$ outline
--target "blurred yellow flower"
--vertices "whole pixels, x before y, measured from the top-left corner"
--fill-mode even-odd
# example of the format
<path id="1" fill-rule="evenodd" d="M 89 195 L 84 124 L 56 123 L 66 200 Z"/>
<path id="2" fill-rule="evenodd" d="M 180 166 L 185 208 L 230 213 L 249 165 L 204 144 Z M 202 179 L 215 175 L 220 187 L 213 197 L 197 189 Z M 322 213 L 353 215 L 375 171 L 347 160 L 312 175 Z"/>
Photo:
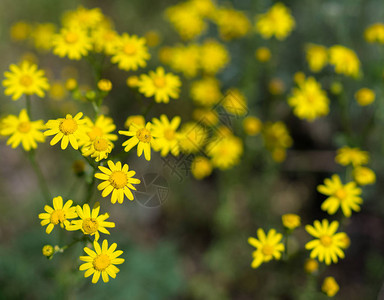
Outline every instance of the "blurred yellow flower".
<path id="1" fill-rule="evenodd" d="M 66 96 L 67 94 L 67 90 L 64 85 L 61 81 L 54 81 L 56 82 L 52 82 L 49 91 L 49 97 L 57 101 L 63 100 Z"/>
<path id="2" fill-rule="evenodd" d="M 295 214 L 285 214 L 282 216 L 282 220 L 283 226 L 290 230 L 292 230 L 300 226 L 301 224 L 301 217 Z"/>
<path id="3" fill-rule="evenodd" d="M 221 134 L 217 134 L 217 136 L 214 136 L 210 142 L 206 146 L 208 156 L 211 158 L 212 165 L 217 168 L 221 170 L 225 170 L 229 169 L 238 164 L 243 153 L 243 144 L 241 139 L 231 134 L 226 136 L 222 136 Z"/>
<path id="4" fill-rule="evenodd" d="M 260 47 L 256 49 L 255 54 L 256 59 L 261 62 L 266 62 L 270 60 L 271 56 L 271 51 L 266 47 Z"/>
<path id="5" fill-rule="evenodd" d="M 98 81 L 97 85 L 99 89 L 100 90 L 104 92 L 109 92 L 112 88 L 112 82 L 110 80 L 106 79 L 102 79 Z"/>
<path id="6" fill-rule="evenodd" d="M 369 154 L 367 151 L 363 151 L 359 148 L 353 148 L 346 146 L 343 147 L 337 150 L 337 154 L 335 158 L 336 163 L 345 166 L 352 164 L 354 167 L 369 163 L 370 158 Z"/>
<path id="7" fill-rule="evenodd" d="M 251 28 L 251 24 L 244 12 L 229 8 L 220 8 L 215 12 L 214 22 L 218 25 L 219 33 L 221 38 L 226 41 L 245 36 L 249 32 Z"/>
<path id="8" fill-rule="evenodd" d="M 335 67 L 335 71 L 336 73 L 354 77 L 358 77 L 360 72 L 360 63 L 359 59 L 354 51 L 350 49 L 340 45 L 336 45 L 329 48 L 329 63 Z"/>
<path id="9" fill-rule="evenodd" d="M 129 129 L 129 128 L 132 124 L 133 123 L 138 124 L 136 125 L 144 127 L 145 125 L 145 118 L 141 115 L 134 115 L 127 117 L 127 118 L 124 124 L 124 126 L 125 128 Z"/>
<path id="10" fill-rule="evenodd" d="M 364 36 L 367 42 L 372 43 L 377 42 L 383 44 L 384 44 L 384 24 L 382 23 L 375 23 L 366 28 L 365 33 L 364 31 Z"/>
<path id="11" fill-rule="evenodd" d="M 53 37 L 56 32 L 56 28 L 55 24 L 51 23 L 41 23 L 43 24 L 38 24 L 34 26 L 32 30 L 31 35 L 35 48 L 39 50 L 44 50 L 46 51 L 51 49 L 52 47 L 52 43 Z"/>
<path id="12" fill-rule="evenodd" d="M 304 268 L 307 273 L 312 274 L 318 271 L 319 267 L 317 260 L 309 258 L 305 262 Z"/>
<path id="13" fill-rule="evenodd" d="M 183 45 L 179 45 L 173 48 L 172 47 L 172 52 L 171 59 L 169 63 L 172 69 L 178 72 L 182 72 L 186 78 L 192 78 L 196 76 L 198 71 L 200 67 L 200 47 L 195 44 L 190 44 L 185 46 Z"/>
<path id="14" fill-rule="evenodd" d="M 181 120 L 180 116 L 176 116 L 170 121 L 166 115 L 162 114 L 159 119 L 155 118 L 152 119 L 152 136 L 156 137 L 156 143 L 154 149 L 156 151 L 161 151 L 161 156 L 165 157 L 169 153 L 175 156 L 179 155 L 179 134 L 177 130 L 180 124 Z"/>
<path id="15" fill-rule="evenodd" d="M 147 44 L 149 47 L 153 47 L 157 46 L 160 42 L 160 33 L 158 31 L 152 30 L 147 32 L 146 31 L 145 36 L 144 36 L 147 42 Z"/>
<path id="16" fill-rule="evenodd" d="M 78 6 L 77 10 L 67 11 L 64 15 L 62 21 L 64 27 L 71 27 L 75 26 L 77 27 L 81 27 L 85 29 L 92 29 L 97 27 L 103 20 L 103 15 L 100 8 L 96 8 L 88 9 L 82 6 Z"/>
<path id="17" fill-rule="evenodd" d="M 337 81 L 333 81 L 330 87 L 330 89 L 331 93 L 335 95 L 339 95 L 341 94 L 343 90 L 343 86 L 341 82 Z"/>
<path id="18" fill-rule="evenodd" d="M 296 84 L 300 84 L 303 83 L 306 79 L 306 75 L 301 71 L 299 71 L 295 73 L 293 79 Z"/>
<path id="19" fill-rule="evenodd" d="M 320 45 L 312 44 L 308 44 L 306 47 L 306 58 L 309 65 L 310 70 L 313 72 L 319 72 L 327 65 L 328 61 L 328 51 L 326 47 Z"/>
<path id="20" fill-rule="evenodd" d="M 286 126 L 283 122 L 279 121 L 274 123 L 270 122 L 266 122 L 264 126 L 262 131 L 264 143 L 265 147 L 270 151 L 273 152 L 277 150 L 284 150 L 287 148 L 291 147 L 293 142 L 291 137 Z"/>
<path id="21" fill-rule="evenodd" d="M 52 245 L 44 245 L 42 249 L 42 251 L 43 255 L 47 257 L 48 258 L 54 254 L 54 249 Z"/>
<path id="22" fill-rule="evenodd" d="M 243 121 L 243 127 L 246 134 L 252 136 L 259 134 L 262 128 L 262 124 L 261 120 L 253 116 L 248 116 L 250 117 L 246 117 Z"/>
<path id="23" fill-rule="evenodd" d="M 217 111 L 211 108 L 198 108 L 193 111 L 193 118 L 199 123 L 210 126 L 213 126 L 217 124 L 219 120 L 219 117 Z"/>
<path id="24" fill-rule="evenodd" d="M 180 131 L 180 138 L 179 142 L 180 148 L 183 152 L 188 154 L 191 153 L 203 152 L 203 147 L 207 139 L 208 134 L 204 128 L 198 124 L 194 122 L 184 123 Z"/>
<path id="25" fill-rule="evenodd" d="M 374 171 L 366 167 L 359 166 L 355 168 L 354 167 L 353 173 L 354 181 L 355 179 L 356 183 L 363 186 L 364 185 L 374 184 L 376 181 L 376 176 Z"/>
<path id="26" fill-rule="evenodd" d="M 62 28 L 59 34 L 54 35 L 52 42 L 53 48 L 53 53 L 61 57 L 67 57 L 72 60 L 79 60 L 83 57 L 88 55 L 88 53 L 92 48 L 91 40 L 85 30 L 79 27 L 70 27 L 66 28 Z"/>
<path id="27" fill-rule="evenodd" d="M 203 71 L 209 74 L 215 74 L 226 66 L 230 60 L 229 52 L 227 50 L 224 45 L 221 44 L 217 41 L 213 39 L 208 39 L 201 45 L 200 50 L 201 51 L 200 56 L 200 61 L 201 67 Z"/>
<path id="28" fill-rule="evenodd" d="M 66 89 L 70 91 L 72 91 L 76 89 L 78 85 L 77 80 L 73 78 L 70 78 L 66 80 L 65 85 Z"/>
<path id="29" fill-rule="evenodd" d="M 336 295 L 339 290 L 339 286 L 334 278 L 330 276 L 325 278 L 322 285 L 322 290 L 328 297 L 332 297 Z"/>
<path id="30" fill-rule="evenodd" d="M 119 40 L 119 36 L 117 32 L 111 28 L 102 26 L 98 26 L 92 31 L 92 35 L 91 35 L 94 46 L 94 50 L 97 52 L 103 52 L 108 55 L 112 55 L 115 53 L 115 49 L 117 48 Z"/>
<path id="31" fill-rule="evenodd" d="M 222 97 L 222 94 L 220 90 L 220 82 L 216 79 L 212 77 L 206 77 L 200 80 L 192 82 L 190 92 L 191 97 L 195 103 L 204 106 L 212 106 L 220 101 Z"/>
<path id="32" fill-rule="evenodd" d="M 126 81 L 128 87 L 134 88 L 138 86 L 139 81 L 139 77 L 134 75 L 129 77 L 128 77 Z"/>
<path id="33" fill-rule="evenodd" d="M 360 88 L 355 94 L 355 98 L 359 105 L 364 106 L 366 106 L 374 102 L 375 100 L 375 93 L 373 90 L 366 88 Z"/>
<path id="34" fill-rule="evenodd" d="M 243 116 L 248 112 L 247 100 L 244 94 L 237 89 L 233 88 L 230 88 L 225 94 L 225 96 L 221 102 L 221 104 L 227 112 L 233 115 L 238 117 Z"/>
<path id="35" fill-rule="evenodd" d="M 22 41 L 26 40 L 29 36 L 31 32 L 32 28 L 32 26 L 28 23 L 24 21 L 19 21 L 11 26 L 10 31 L 10 35 L 12 40 L 17 42 L 18 41 Z"/>
<path id="36" fill-rule="evenodd" d="M 272 78 L 268 84 L 268 89 L 271 94 L 276 96 L 281 95 L 285 92 L 286 88 L 284 81 L 279 78 Z"/>
<path id="37" fill-rule="evenodd" d="M 211 174 L 213 169 L 211 161 L 205 157 L 201 156 L 195 156 L 191 164 L 191 172 L 194 177 L 195 178 L 199 180 L 203 179 Z"/>

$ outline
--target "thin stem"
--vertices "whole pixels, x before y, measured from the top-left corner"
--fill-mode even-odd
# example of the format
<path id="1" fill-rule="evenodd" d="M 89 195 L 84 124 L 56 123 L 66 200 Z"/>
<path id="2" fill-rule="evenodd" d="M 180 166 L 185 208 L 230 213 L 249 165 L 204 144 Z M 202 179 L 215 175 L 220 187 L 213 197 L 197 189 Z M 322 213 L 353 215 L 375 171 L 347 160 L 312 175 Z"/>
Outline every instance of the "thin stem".
<path id="1" fill-rule="evenodd" d="M 88 187 L 86 198 L 85 197 L 85 202 L 83 203 L 89 203 L 92 198 L 94 190 L 95 182 L 95 177 L 96 169 L 94 169 L 92 176 L 92 180 Z"/>
<path id="2" fill-rule="evenodd" d="M 26 95 L 26 108 L 28 116 L 31 117 L 31 97 L 30 95 Z"/>
<path id="3" fill-rule="evenodd" d="M 144 118 L 148 117 L 147 116 L 154 104 L 154 101 L 151 101 L 149 105 L 147 107 L 143 113 Z"/>
<path id="4" fill-rule="evenodd" d="M 285 232 L 284 249 L 284 260 L 287 260 L 288 258 L 288 243 L 289 233 L 287 229 L 286 228 Z"/>
<path id="5" fill-rule="evenodd" d="M 39 184 L 47 204 L 49 204 L 50 203 L 52 198 L 46 181 L 41 169 L 36 160 L 35 156 L 35 152 L 32 150 L 28 153 L 28 157 L 35 172 L 37 176 Z"/>

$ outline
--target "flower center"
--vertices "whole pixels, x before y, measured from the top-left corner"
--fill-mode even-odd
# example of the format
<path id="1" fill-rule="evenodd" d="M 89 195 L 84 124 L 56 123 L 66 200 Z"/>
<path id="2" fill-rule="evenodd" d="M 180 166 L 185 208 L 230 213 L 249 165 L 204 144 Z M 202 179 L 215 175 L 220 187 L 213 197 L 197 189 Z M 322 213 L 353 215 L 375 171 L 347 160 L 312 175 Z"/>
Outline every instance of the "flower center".
<path id="1" fill-rule="evenodd" d="M 338 199 L 343 200 L 346 198 L 347 194 L 345 190 L 345 189 L 342 188 L 338 190 L 335 193 L 335 195 Z"/>
<path id="2" fill-rule="evenodd" d="M 73 32 L 70 32 L 65 35 L 65 41 L 69 44 L 73 44 L 77 42 L 79 38 L 78 34 Z"/>
<path id="3" fill-rule="evenodd" d="M 99 152 L 108 150 L 108 141 L 106 139 L 102 138 L 98 138 L 96 139 L 95 139 L 94 143 L 94 147 L 96 151 L 100 151 Z"/>
<path id="4" fill-rule="evenodd" d="M 90 234 L 95 233 L 98 229 L 98 224 L 96 220 L 91 218 L 88 218 L 84 220 L 82 226 L 83 229 L 86 234 Z"/>
<path id="5" fill-rule="evenodd" d="M 164 136 L 167 140 L 172 141 L 170 140 L 174 140 L 175 136 L 175 131 L 172 129 L 166 129 L 164 132 Z"/>
<path id="6" fill-rule="evenodd" d="M 90 132 L 88 132 L 88 136 L 89 136 L 91 140 L 93 140 L 97 137 L 99 136 L 100 138 L 103 134 L 103 132 L 99 127 L 95 126 L 94 126 Z"/>
<path id="7" fill-rule="evenodd" d="M 103 271 L 110 265 L 111 261 L 108 255 L 104 254 L 99 254 L 93 261 L 93 265 L 95 269 L 99 271 Z"/>
<path id="8" fill-rule="evenodd" d="M 270 245 L 266 244 L 267 245 L 264 245 L 262 249 L 262 253 L 266 256 L 271 256 L 274 252 L 274 247 Z"/>
<path id="9" fill-rule="evenodd" d="M 129 43 L 125 45 L 123 49 L 124 53 L 128 55 L 133 55 L 135 54 L 137 50 L 135 46 L 136 45 L 134 45 L 130 43 Z"/>
<path id="10" fill-rule="evenodd" d="M 141 142 L 148 143 L 151 141 L 151 136 L 150 131 L 145 128 L 142 128 L 136 132 L 136 136 Z"/>
<path id="11" fill-rule="evenodd" d="M 19 132 L 24 133 L 28 133 L 30 131 L 31 127 L 31 123 L 29 122 L 20 122 L 17 128 Z"/>
<path id="12" fill-rule="evenodd" d="M 53 211 L 50 219 L 51 223 L 55 225 L 59 223 L 59 222 L 62 223 L 66 220 L 64 211 L 60 209 Z"/>
<path id="13" fill-rule="evenodd" d="M 76 122 L 76 121 L 71 118 L 72 119 L 66 119 L 61 122 L 59 126 L 60 131 L 64 134 L 67 135 L 72 134 L 77 130 L 78 126 Z"/>
<path id="14" fill-rule="evenodd" d="M 111 184 L 114 188 L 119 189 L 124 188 L 127 184 L 128 183 L 127 176 L 124 172 L 120 171 L 114 171 L 110 176 L 109 180 Z"/>
<path id="15" fill-rule="evenodd" d="M 332 245 L 332 238 L 330 236 L 324 235 L 325 236 L 321 236 L 320 239 L 321 244 L 325 247 L 328 247 Z"/>
<path id="16" fill-rule="evenodd" d="M 19 81 L 22 86 L 27 87 L 31 86 L 33 83 L 33 78 L 29 75 L 23 75 L 20 79 Z"/>
<path id="17" fill-rule="evenodd" d="M 155 77 L 153 80 L 154 84 L 157 88 L 161 88 L 165 87 L 166 83 L 166 79 L 163 77 Z"/>

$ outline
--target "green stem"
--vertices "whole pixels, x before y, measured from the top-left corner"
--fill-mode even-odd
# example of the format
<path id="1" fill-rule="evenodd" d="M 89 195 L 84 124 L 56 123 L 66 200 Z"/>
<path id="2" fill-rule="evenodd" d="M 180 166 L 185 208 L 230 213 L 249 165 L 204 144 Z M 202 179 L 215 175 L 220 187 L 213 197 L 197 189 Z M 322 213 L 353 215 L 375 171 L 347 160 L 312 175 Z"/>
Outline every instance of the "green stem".
<path id="1" fill-rule="evenodd" d="M 285 236 L 284 247 L 285 245 L 284 250 L 284 260 L 287 260 L 288 258 L 288 241 L 289 235 L 288 230 L 285 230 Z"/>
<path id="2" fill-rule="evenodd" d="M 26 95 L 26 107 L 27 113 L 30 119 L 31 115 L 31 97 L 30 95 Z"/>
<path id="3" fill-rule="evenodd" d="M 351 142 L 352 136 L 352 130 L 351 125 L 349 121 L 348 101 L 344 93 L 343 92 L 338 98 L 341 109 L 341 118 L 342 124 L 344 128 L 346 134 L 347 134 L 349 142 Z"/>
<path id="4" fill-rule="evenodd" d="M 88 187 L 87 194 L 85 200 L 84 204 L 85 203 L 89 203 L 91 200 L 93 195 L 95 183 L 95 176 L 96 170 L 95 168 L 92 175 L 92 179 L 91 182 Z"/>
<path id="5" fill-rule="evenodd" d="M 80 149 L 78 149 L 79 152 L 82 156 L 88 163 L 93 169 L 97 169 L 97 168 L 93 162 L 93 161 L 88 158 L 90 157 L 84 156 L 83 155 Z"/>
<path id="6" fill-rule="evenodd" d="M 154 104 L 154 101 L 151 101 L 149 105 L 147 107 L 143 113 L 144 118 L 148 117 L 147 116 Z"/>
<path id="7" fill-rule="evenodd" d="M 48 204 L 51 202 L 52 198 L 46 181 L 41 169 L 36 160 L 35 156 L 35 152 L 32 150 L 28 153 L 28 157 L 35 172 L 37 176 L 39 184 L 47 204 Z"/>

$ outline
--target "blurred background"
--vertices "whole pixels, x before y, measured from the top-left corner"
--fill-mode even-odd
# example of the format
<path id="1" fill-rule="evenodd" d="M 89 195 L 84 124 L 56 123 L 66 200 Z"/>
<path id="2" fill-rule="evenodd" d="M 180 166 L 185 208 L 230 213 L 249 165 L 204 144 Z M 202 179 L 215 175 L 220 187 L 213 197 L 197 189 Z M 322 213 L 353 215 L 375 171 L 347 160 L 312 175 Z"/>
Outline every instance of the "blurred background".
<path id="1" fill-rule="evenodd" d="M 223 88 L 236 87 L 247 96 L 249 114 L 258 116 L 262 121 L 285 121 L 294 142 L 284 162 L 276 163 L 265 148 L 260 137 L 246 136 L 241 130 L 242 118 L 234 117 L 230 120 L 233 130 L 243 139 L 244 151 L 239 165 L 227 171 L 215 170 L 211 176 L 199 181 L 193 178 L 188 169 L 155 153 L 149 163 L 131 153 L 123 159 L 145 182 L 133 202 L 125 200 L 123 205 L 112 205 L 96 191 L 95 196 L 104 206 L 117 226 L 107 239 L 118 244 L 126 260 L 115 280 L 94 285 L 78 269 L 82 247 L 79 243 L 48 261 L 40 252 L 44 244 L 69 243 L 71 233 L 55 230 L 48 236 L 36 216 L 43 211 L 43 199 L 32 167 L 20 148 L 14 150 L 5 145 L 5 138 L 0 142 L 0 299 L 156 299 L 327 299 L 320 291 L 324 276 L 334 276 L 341 287 L 336 299 L 384 299 L 384 292 L 378 297 L 384 279 L 384 212 L 382 176 L 384 172 L 382 126 L 384 118 L 383 77 L 384 55 L 383 46 L 373 46 L 364 42 L 363 33 L 368 24 L 384 21 L 384 3 L 379 0 L 345 0 L 341 1 L 292 0 L 283 2 L 289 7 L 296 22 L 296 28 L 285 41 L 264 40 L 253 32 L 241 39 L 224 43 L 231 56 L 231 62 L 219 76 Z M 286 101 L 293 84 L 293 74 L 298 71 L 309 73 L 304 50 L 306 43 L 315 43 L 327 46 L 341 44 L 355 50 L 361 60 L 363 77 L 357 80 L 343 78 L 326 69 L 319 80 L 327 91 L 334 81 L 342 82 L 347 99 L 351 100 L 358 87 L 367 86 L 376 91 L 377 104 L 363 112 L 350 100 L 352 130 L 364 140 L 362 148 L 370 152 L 372 159 L 371 165 L 377 175 L 377 184 L 364 189 L 362 211 L 343 221 L 343 228 L 351 238 L 351 246 L 346 252 L 346 257 L 337 264 L 319 270 L 318 278 L 305 273 L 304 263 L 309 254 L 303 247 L 309 238 L 302 225 L 289 240 L 289 260 L 270 262 L 255 270 L 250 267 L 253 249 L 247 242 L 248 236 L 255 236 L 258 228 L 283 230 L 280 217 L 287 212 L 301 215 L 302 224 L 310 224 L 316 219 L 329 218 L 319 207 L 324 199 L 315 189 L 327 177 L 344 169 L 334 163 L 335 149 L 349 143 L 342 129 L 340 113 L 330 92 L 331 114 L 312 123 L 300 120 L 293 115 Z M 128 73 L 113 67 L 106 69 L 102 76 L 113 81 L 113 88 L 105 102 L 105 112 L 112 116 L 119 130 L 128 116 L 142 113 L 142 108 L 152 100 L 141 101 L 140 96 L 126 86 L 126 77 L 161 66 L 158 56 L 160 47 L 182 43 L 181 39 L 164 17 L 164 10 L 179 1 L 123 0 L 98 1 L 0 0 L 0 70 L 6 71 L 11 63 L 17 63 L 26 58 L 35 60 L 46 72 L 50 82 L 62 82 L 75 74 L 80 85 L 93 86 L 91 72 L 85 60 L 78 62 L 59 58 L 48 52 L 39 52 L 27 41 L 18 41 L 11 37 L 11 28 L 16 22 L 24 21 L 30 24 L 51 22 L 59 28 L 62 14 L 81 5 L 87 8 L 98 7 L 114 21 L 117 31 L 144 36 L 151 30 L 160 36 L 160 44 L 150 48 L 151 58 L 146 69 Z M 52 193 L 72 200 L 81 199 L 84 193 L 84 179 L 74 175 L 72 163 L 83 158 L 77 151 L 63 151 L 46 143 L 39 146 L 37 157 Z M 35 119 L 48 120 L 79 111 L 91 114 L 91 108 L 85 103 L 76 103 L 58 88 L 49 93 L 45 99 L 34 99 L 32 110 Z M 149 119 L 165 112 L 169 117 L 181 115 L 183 122 L 191 119 L 192 106 L 184 78 L 180 99 L 167 104 L 158 104 L 148 113 Z M 243 11 L 254 25 L 255 16 L 265 11 L 276 2 L 263 0 L 216 1 Z M 0 115 L 17 114 L 25 106 L 23 101 L 13 102 L 1 92 Z M 271 63 L 263 64 L 255 59 L 255 49 L 262 46 L 270 47 L 272 54 Z M 361 124 L 374 114 L 376 124 L 369 132 L 362 133 Z M 269 82 L 278 79 L 279 93 L 271 93 Z M 217 37 L 217 32 L 211 24 L 205 37 Z"/>

